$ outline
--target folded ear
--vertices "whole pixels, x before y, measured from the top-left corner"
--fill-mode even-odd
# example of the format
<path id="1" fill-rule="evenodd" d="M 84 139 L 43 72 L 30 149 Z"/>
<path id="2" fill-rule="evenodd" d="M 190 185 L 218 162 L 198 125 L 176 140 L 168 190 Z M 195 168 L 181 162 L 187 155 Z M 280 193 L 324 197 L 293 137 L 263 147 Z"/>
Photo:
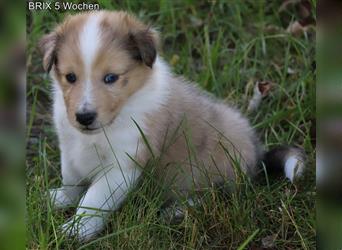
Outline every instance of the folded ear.
<path id="1" fill-rule="evenodd" d="M 46 35 L 42 37 L 39 43 L 39 48 L 41 51 L 43 55 L 43 64 L 44 70 L 48 72 L 49 73 L 52 67 L 57 61 L 56 51 L 57 39 L 58 35 L 57 37 L 56 31 Z"/>
<path id="2" fill-rule="evenodd" d="M 159 40 L 157 31 L 156 31 L 151 28 L 147 28 L 149 29 L 138 31 L 130 32 L 128 35 L 127 43 L 126 44 L 126 48 L 135 60 L 138 60 L 142 62 L 149 67 L 152 68 L 153 65 L 155 61 L 157 54 L 158 40 Z"/>

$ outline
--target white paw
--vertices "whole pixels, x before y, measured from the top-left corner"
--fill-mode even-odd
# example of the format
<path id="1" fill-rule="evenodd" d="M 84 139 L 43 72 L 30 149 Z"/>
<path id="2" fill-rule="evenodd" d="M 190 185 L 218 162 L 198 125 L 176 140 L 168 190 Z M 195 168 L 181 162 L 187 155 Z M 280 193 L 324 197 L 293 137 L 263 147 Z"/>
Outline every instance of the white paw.
<path id="1" fill-rule="evenodd" d="M 95 215 L 75 215 L 67 222 L 61 226 L 61 231 L 69 237 L 74 238 L 81 242 L 86 242 L 92 239 L 102 230 L 104 226 L 104 222 L 103 218 Z"/>
<path id="2" fill-rule="evenodd" d="M 55 189 L 50 189 L 49 192 L 49 196 L 52 203 L 55 208 L 65 208 L 74 204 L 74 200 L 67 196 L 63 188 L 57 188 Z"/>

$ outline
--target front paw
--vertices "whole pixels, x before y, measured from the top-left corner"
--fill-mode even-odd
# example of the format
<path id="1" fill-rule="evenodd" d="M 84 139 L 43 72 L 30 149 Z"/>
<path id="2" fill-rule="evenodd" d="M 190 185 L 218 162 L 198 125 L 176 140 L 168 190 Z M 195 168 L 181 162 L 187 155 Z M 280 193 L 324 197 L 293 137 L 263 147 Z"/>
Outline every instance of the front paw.
<path id="1" fill-rule="evenodd" d="M 66 223 L 61 226 L 61 231 L 69 237 L 71 238 L 75 238 L 80 242 L 86 242 L 92 239 L 103 229 L 104 225 L 103 218 L 96 215 L 75 215 Z"/>
<path id="2" fill-rule="evenodd" d="M 51 189 L 49 190 L 49 194 L 50 200 L 54 208 L 55 208 L 59 209 L 68 207 L 72 205 L 73 205 L 74 201 L 69 197 L 65 194 L 65 191 L 62 186 L 62 188 Z"/>

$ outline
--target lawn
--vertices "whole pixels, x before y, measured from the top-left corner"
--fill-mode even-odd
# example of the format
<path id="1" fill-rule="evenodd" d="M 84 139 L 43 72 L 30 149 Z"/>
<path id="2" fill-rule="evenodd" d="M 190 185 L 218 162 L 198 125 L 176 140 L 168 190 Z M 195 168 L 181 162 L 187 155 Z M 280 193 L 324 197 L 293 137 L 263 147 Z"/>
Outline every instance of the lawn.
<path id="1" fill-rule="evenodd" d="M 315 197 L 316 193 L 315 180 L 315 36 L 313 32 L 296 35 L 285 32 L 289 23 L 299 18 L 295 6 L 290 6 L 284 11 L 279 11 L 282 1 L 245 0 L 207 1 L 186 0 L 108 1 L 98 1 L 102 9 L 118 9 L 131 11 L 143 20 L 154 25 L 161 33 L 162 49 L 161 54 L 177 74 L 182 74 L 219 98 L 241 109 L 249 118 L 266 147 L 284 144 L 291 144 L 304 148 L 307 154 L 307 170 L 304 178 L 294 185 L 285 180 L 278 180 L 265 184 L 242 181 L 237 189 L 227 194 L 216 189 L 207 190 L 202 205 L 189 209 L 182 223 L 174 224 L 165 223 L 159 213 L 162 202 L 159 191 L 151 180 L 145 181 L 133 192 L 120 210 L 112 214 L 110 223 L 98 239 L 85 245 L 66 238 L 58 229 L 74 211 L 54 211 L 46 195 L 48 188 L 59 187 L 61 180 L 58 143 L 51 120 L 51 88 L 48 76 L 42 69 L 42 60 L 37 44 L 41 36 L 49 31 L 70 12 L 44 11 L 27 12 L 27 141 L 26 182 L 27 249 L 115 249 L 316 249 Z M 274 86 L 255 112 L 247 112 L 247 107 L 256 81 L 270 81 Z M 315 14 L 313 0 L 311 12 Z"/>

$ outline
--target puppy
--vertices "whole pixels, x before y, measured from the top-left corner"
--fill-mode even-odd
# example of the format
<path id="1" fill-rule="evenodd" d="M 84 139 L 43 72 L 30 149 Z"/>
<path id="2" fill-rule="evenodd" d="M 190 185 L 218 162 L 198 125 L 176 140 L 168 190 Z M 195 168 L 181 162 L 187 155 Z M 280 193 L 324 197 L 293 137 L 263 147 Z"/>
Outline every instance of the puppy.
<path id="1" fill-rule="evenodd" d="M 199 190 L 229 180 L 235 181 L 237 170 L 251 177 L 256 176 L 259 170 L 258 164 L 265 154 L 266 168 L 272 169 L 285 170 L 286 176 L 292 180 L 303 172 L 303 157 L 298 149 L 283 147 L 264 154 L 262 147 L 248 121 L 237 110 L 214 98 L 187 81 L 172 74 L 168 66 L 158 54 L 158 34 L 154 29 L 144 24 L 128 13 L 122 12 L 97 11 L 70 16 L 51 33 L 43 37 L 40 44 L 43 54 L 43 66 L 50 75 L 53 83 L 53 103 L 54 121 L 58 136 L 61 153 L 62 187 L 52 190 L 50 194 L 55 206 L 61 208 L 78 204 L 76 215 L 62 227 L 65 232 L 83 241 L 89 240 L 102 230 L 109 212 L 118 209 L 131 189 L 144 177 L 144 167 L 151 158 L 160 157 L 153 176 L 169 187 L 164 200 L 176 199 L 181 195 L 187 197 L 195 190 Z"/>

